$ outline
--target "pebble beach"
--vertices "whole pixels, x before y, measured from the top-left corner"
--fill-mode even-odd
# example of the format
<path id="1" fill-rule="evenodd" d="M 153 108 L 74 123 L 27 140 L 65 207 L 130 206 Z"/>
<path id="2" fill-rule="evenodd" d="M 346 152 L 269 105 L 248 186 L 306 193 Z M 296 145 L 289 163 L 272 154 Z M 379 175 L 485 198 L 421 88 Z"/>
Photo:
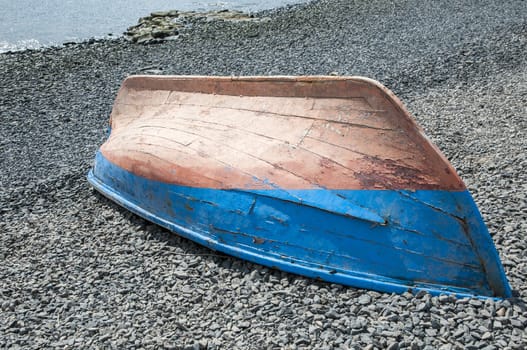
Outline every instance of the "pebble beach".
<path id="1" fill-rule="evenodd" d="M 465 2 L 453 1 L 323 0 L 256 13 L 254 21 L 204 21 L 185 29 L 174 39 L 146 45 L 123 39 L 93 40 L 56 47 L 0 54 L 0 349 L 374 349 L 527 349 L 527 154 L 527 1 L 518 0 Z M 95 192 L 85 179 L 97 149 L 104 141 L 113 100 L 123 79 L 132 74 L 223 75 L 358 75 L 376 79 L 395 92 L 428 135 L 457 170 L 474 197 L 496 245 L 515 297 L 503 300 L 434 296 L 424 293 L 388 294 L 321 282 L 263 267 L 209 250 L 139 218 Z"/>

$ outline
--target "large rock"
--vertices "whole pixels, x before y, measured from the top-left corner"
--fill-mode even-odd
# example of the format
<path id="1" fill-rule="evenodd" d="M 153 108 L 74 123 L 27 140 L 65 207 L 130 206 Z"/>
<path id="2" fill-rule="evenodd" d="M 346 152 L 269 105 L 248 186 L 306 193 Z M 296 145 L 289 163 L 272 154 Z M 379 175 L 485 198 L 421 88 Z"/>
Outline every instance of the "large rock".
<path id="1" fill-rule="evenodd" d="M 247 21 L 258 21 L 269 20 L 266 18 L 260 18 L 240 11 L 222 10 L 218 11 L 198 12 L 191 11 L 183 12 L 175 10 L 169 11 L 161 11 L 153 12 L 148 16 L 140 18 L 137 25 L 129 27 L 124 34 L 127 39 L 137 43 L 147 44 L 176 38 L 183 30 L 193 24 L 203 21 L 230 21 L 234 22 Z"/>

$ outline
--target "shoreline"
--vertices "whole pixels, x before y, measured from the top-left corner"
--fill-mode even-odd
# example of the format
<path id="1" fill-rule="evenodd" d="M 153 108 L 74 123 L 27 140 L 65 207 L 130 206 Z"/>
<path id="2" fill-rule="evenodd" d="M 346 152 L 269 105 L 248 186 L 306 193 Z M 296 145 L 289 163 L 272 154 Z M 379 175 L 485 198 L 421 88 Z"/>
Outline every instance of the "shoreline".
<path id="1" fill-rule="evenodd" d="M 175 40 L 149 45 L 136 45 L 122 38 L 86 41 L 62 47 L 0 54 L 0 122 L 0 264 L 5 267 L 0 270 L 0 348 L 90 348 L 94 347 L 200 349 L 239 348 L 410 348 L 414 349 L 501 348 L 521 349 L 527 342 L 525 331 L 527 324 L 527 262 L 525 236 L 527 229 L 525 150 L 527 146 L 527 121 L 524 114 L 527 101 L 527 17 L 522 0 L 494 1 L 472 4 L 453 1 L 423 3 L 416 0 L 392 5 L 380 0 L 353 4 L 345 0 L 320 1 L 276 10 L 267 22 L 207 22 L 191 28 Z M 142 220 L 95 193 L 85 181 L 96 151 L 106 136 L 106 128 L 114 97 L 123 79 L 132 74 L 219 75 L 323 75 L 333 72 L 343 75 L 363 75 L 380 81 L 396 93 L 426 132 L 454 166 L 473 195 L 496 244 L 515 296 L 509 300 L 456 299 L 444 296 L 431 297 L 427 293 L 395 295 L 345 287 L 291 275 L 218 254 Z"/>
<path id="2" fill-rule="evenodd" d="M 287 4 L 274 8 L 243 12 L 238 10 L 222 9 L 216 9 L 205 11 L 173 9 L 175 10 L 156 11 L 138 18 L 137 23 L 130 23 L 125 27 L 123 27 L 121 33 L 111 33 L 86 37 L 72 40 L 66 39 L 60 42 L 52 42 L 42 43 L 35 38 L 19 40 L 15 42 L 0 41 L 0 54 L 9 53 L 20 52 L 28 50 L 43 50 L 49 48 L 58 48 L 75 44 L 104 40 L 110 40 L 122 38 L 130 38 L 130 29 L 136 27 L 140 27 L 142 20 L 152 17 L 164 17 L 159 14 L 166 14 L 166 16 L 173 16 L 177 12 L 180 18 L 175 23 L 174 29 L 180 29 L 184 32 L 190 27 L 204 21 L 233 21 L 251 19 L 258 20 L 260 17 L 271 16 L 277 11 L 303 6 L 310 3 L 305 0 L 301 0 L 305 2 Z M 165 40 L 169 40 L 174 38 L 167 38 L 169 35 L 149 39 L 163 39 L 161 40 L 150 40 L 150 43 L 158 43 Z M 155 28 L 160 23 L 150 22 L 146 25 Z M 27 42 L 29 47 L 16 48 L 25 42 Z M 13 49 L 5 49 L 8 47 L 16 47 Z M 171 23 L 167 22 L 165 26 Z"/>

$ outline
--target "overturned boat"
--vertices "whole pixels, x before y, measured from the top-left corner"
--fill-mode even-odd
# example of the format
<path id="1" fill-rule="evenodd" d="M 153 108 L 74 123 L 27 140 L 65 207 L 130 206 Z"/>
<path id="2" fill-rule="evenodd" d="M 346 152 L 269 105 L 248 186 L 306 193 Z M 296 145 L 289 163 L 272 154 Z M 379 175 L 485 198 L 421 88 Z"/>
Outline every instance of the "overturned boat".
<path id="1" fill-rule="evenodd" d="M 449 162 L 426 137 L 397 98 L 386 88 L 373 80 L 357 77 L 210 77 L 184 76 L 134 76 L 126 79 L 117 96 L 111 116 L 111 134 L 98 153 L 88 179 L 95 188 L 114 201 L 142 217 L 212 249 L 270 267 L 336 283 L 388 292 L 427 291 L 433 294 L 449 293 L 461 296 L 511 297 L 511 291 L 495 247 L 471 195 Z"/>

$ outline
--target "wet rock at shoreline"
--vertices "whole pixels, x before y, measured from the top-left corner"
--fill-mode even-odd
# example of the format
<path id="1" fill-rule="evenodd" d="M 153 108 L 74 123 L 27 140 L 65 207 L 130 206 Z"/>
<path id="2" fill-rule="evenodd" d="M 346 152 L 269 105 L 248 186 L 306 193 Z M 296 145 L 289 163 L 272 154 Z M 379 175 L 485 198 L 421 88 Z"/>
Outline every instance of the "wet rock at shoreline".
<path id="1" fill-rule="evenodd" d="M 177 38 L 181 31 L 197 23 L 212 21 L 230 21 L 234 22 L 247 21 L 262 21 L 268 18 L 261 18 L 239 11 L 224 10 L 203 12 L 170 10 L 172 11 L 161 11 L 153 12 L 148 16 L 140 18 L 137 25 L 129 27 L 124 34 L 127 39 L 135 43 L 147 44 L 160 42 L 166 40 L 171 40 Z"/>

